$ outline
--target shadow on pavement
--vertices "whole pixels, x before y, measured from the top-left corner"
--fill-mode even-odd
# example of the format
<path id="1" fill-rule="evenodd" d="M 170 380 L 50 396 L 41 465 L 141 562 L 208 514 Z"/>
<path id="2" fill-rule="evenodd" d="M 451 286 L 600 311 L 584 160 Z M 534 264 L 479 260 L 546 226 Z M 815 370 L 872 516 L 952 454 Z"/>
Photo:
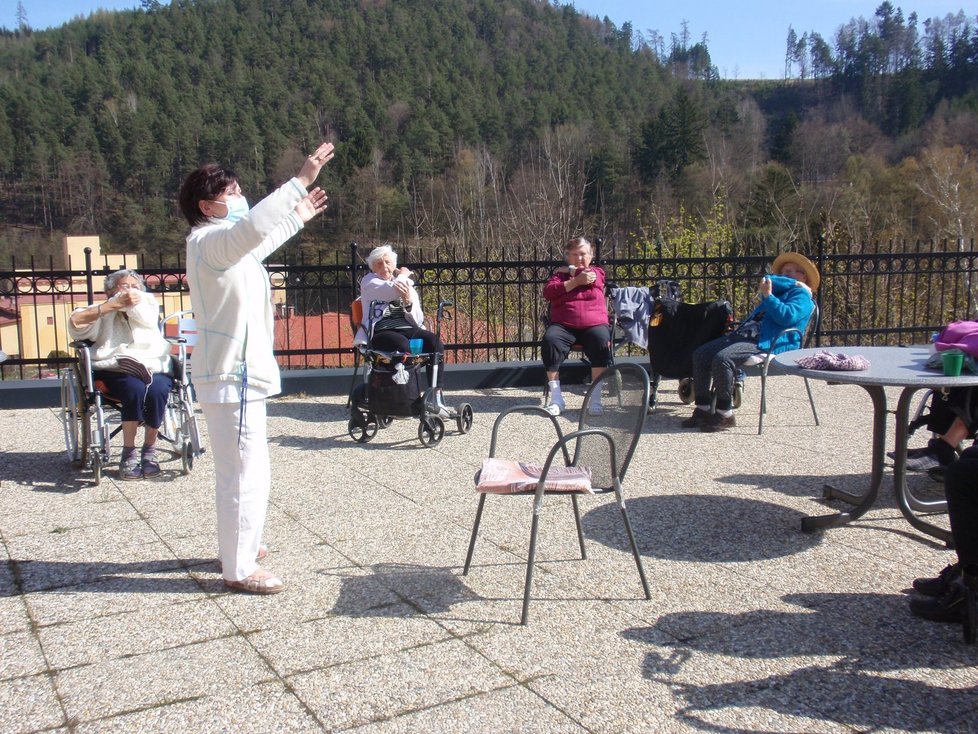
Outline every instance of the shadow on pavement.
<path id="1" fill-rule="evenodd" d="M 802 513 L 773 503 L 727 496 L 684 494 L 627 499 L 627 509 L 640 550 L 646 556 L 680 561 L 721 563 L 754 561 L 781 557 L 805 551 L 821 543 L 821 536 L 800 533 Z M 585 535 L 590 539 L 630 553 L 619 510 L 614 502 L 608 502 L 588 512 L 583 519 Z M 763 542 L 757 542 L 758 528 L 766 529 Z"/>

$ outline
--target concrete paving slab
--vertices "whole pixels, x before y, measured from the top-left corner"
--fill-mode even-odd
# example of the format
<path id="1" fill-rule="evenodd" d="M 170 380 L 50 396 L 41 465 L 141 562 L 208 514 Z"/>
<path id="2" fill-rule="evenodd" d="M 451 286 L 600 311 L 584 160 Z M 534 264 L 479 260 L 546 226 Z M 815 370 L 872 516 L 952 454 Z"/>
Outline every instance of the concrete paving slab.
<path id="1" fill-rule="evenodd" d="M 59 728 L 67 723 L 52 682 L 51 676 L 46 673 L 0 681 L 0 730 L 12 733 L 46 731 L 68 731 Z"/>
<path id="2" fill-rule="evenodd" d="M 487 732 L 516 732 L 529 730 L 551 732 L 555 734 L 575 734 L 590 731 L 563 712 L 551 706 L 541 706 L 539 696 L 523 686 L 514 685 L 509 687 L 416 711 L 359 727 L 354 730 L 359 734 L 414 734 L 418 732 L 457 732 L 461 734 L 483 734 Z"/>
<path id="3" fill-rule="evenodd" d="M 169 734 L 173 732 L 187 732 L 212 733 L 236 731 L 258 734 L 281 732 L 304 734 L 323 731 L 322 727 L 283 683 L 274 681 L 221 692 L 216 695 L 201 696 L 149 707 L 133 712 L 82 723 L 73 729 L 79 734 L 114 733 L 127 734 L 131 732 Z"/>
<path id="4" fill-rule="evenodd" d="M 30 616 L 38 627 L 72 623 L 180 604 L 196 598 L 202 594 L 201 586 L 191 577 L 188 569 L 168 566 L 160 570 L 108 572 L 92 581 L 70 586 L 57 586 L 48 590 L 42 589 L 27 594 L 23 597 L 30 610 Z"/>
<path id="5" fill-rule="evenodd" d="M 339 730 L 411 713 L 437 705 L 461 701 L 476 695 L 511 686 L 518 681 L 478 654 L 461 640 L 451 640 L 421 645 L 414 648 L 292 676 L 288 679 L 297 694 L 316 715 L 327 730 Z M 533 711 L 529 710 L 526 718 L 532 721 Z"/>
<path id="6" fill-rule="evenodd" d="M 274 680 L 276 676 L 242 635 L 227 637 L 129 657 L 113 658 L 92 664 L 59 671 L 56 676 L 56 684 L 69 719 L 85 722 L 154 707 L 165 706 L 208 696 L 219 696 L 228 691 L 235 692 Z"/>
<path id="7" fill-rule="evenodd" d="M 228 616 L 209 600 L 197 594 L 181 603 L 145 608 L 131 612 L 42 627 L 37 633 L 51 669 L 60 670 L 172 649 L 233 635 L 238 631 Z"/>
<path id="8" fill-rule="evenodd" d="M 37 638 L 30 631 L 11 632 L 0 636 L 0 680 L 29 676 L 46 671 L 48 667 Z"/>

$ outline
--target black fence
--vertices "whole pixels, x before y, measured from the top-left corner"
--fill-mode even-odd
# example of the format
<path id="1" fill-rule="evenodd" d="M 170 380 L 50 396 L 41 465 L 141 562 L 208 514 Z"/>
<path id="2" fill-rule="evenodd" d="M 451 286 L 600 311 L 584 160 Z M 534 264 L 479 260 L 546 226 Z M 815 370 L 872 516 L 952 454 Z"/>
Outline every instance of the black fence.
<path id="1" fill-rule="evenodd" d="M 972 241 L 911 252 L 879 251 L 851 254 L 811 253 L 823 277 L 818 294 L 822 318 L 816 337 L 818 345 L 922 343 L 949 321 L 976 317 L 978 255 Z M 433 315 L 439 302 L 452 300 L 451 318 L 441 324 L 449 362 L 537 361 L 545 305 L 539 293 L 555 265 L 554 261 L 473 253 L 425 256 L 404 247 L 399 260 L 416 271 L 426 314 Z M 350 308 L 366 266 L 355 244 L 347 254 L 311 262 L 303 260 L 268 265 L 276 309 L 276 354 L 283 369 L 353 366 Z M 97 300 L 109 265 L 87 262 L 80 269 L 41 267 L 32 260 L 23 268 L 14 261 L 9 271 L 0 271 L 0 350 L 8 357 L 0 367 L 3 380 L 54 377 L 70 360 L 64 321 L 72 308 Z M 757 285 L 774 256 L 709 256 L 679 257 L 631 251 L 621 252 L 609 247 L 598 249 L 597 262 L 605 269 L 609 283 L 646 286 L 662 278 L 678 281 L 685 301 L 728 300 L 737 316 L 747 314 L 756 302 Z M 170 268 L 142 260 L 139 270 L 167 313 L 192 307 L 182 262 Z"/>

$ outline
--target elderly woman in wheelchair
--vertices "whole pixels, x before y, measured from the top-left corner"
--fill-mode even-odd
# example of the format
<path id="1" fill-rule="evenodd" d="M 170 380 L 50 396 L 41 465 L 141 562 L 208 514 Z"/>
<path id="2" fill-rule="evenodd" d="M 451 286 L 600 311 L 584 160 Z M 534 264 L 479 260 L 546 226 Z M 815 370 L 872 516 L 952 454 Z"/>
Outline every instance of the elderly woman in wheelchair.
<path id="1" fill-rule="evenodd" d="M 153 295 L 145 291 L 143 278 L 133 270 L 123 269 L 106 276 L 104 288 L 108 300 L 76 309 L 69 316 L 68 331 L 73 340 L 91 342 L 90 346 L 94 381 L 104 387 L 104 394 L 119 405 L 122 422 L 123 447 L 119 469 L 120 479 L 133 480 L 156 476 L 161 472 L 155 450 L 160 427 L 165 418 L 168 399 L 173 386 L 173 378 L 168 374 L 170 346 L 158 329 L 159 308 Z M 139 423 L 144 423 L 144 438 L 141 450 L 137 453 L 136 440 Z"/>

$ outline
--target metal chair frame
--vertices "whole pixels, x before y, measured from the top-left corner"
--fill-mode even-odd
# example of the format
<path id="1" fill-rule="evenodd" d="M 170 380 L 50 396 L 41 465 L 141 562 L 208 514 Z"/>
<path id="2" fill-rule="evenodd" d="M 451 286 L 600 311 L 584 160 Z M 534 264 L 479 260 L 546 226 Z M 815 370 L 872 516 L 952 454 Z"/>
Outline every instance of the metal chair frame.
<path id="1" fill-rule="evenodd" d="M 490 443 L 490 458 L 496 457 L 499 435 L 507 418 L 518 413 L 538 415 L 549 420 L 556 436 L 556 441 L 549 450 L 540 479 L 534 490 L 505 496 L 533 496 L 533 513 L 521 618 L 521 624 L 528 624 L 529 607 L 543 498 L 548 495 L 566 494 L 548 491 L 545 487 L 548 472 L 559 454 L 566 466 L 580 466 L 583 443 L 592 436 L 608 444 L 607 454 L 610 473 L 610 485 L 594 488 L 594 494 L 614 494 L 621 514 L 646 599 L 652 599 L 641 556 L 626 509 L 622 484 L 629 464 L 645 424 L 650 387 L 648 375 L 642 367 L 632 364 L 622 364 L 611 367 L 596 380 L 587 391 L 577 430 L 563 435 L 558 420 L 541 407 L 534 405 L 514 406 L 502 412 L 494 422 Z M 589 409 L 596 392 L 608 385 L 609 400 L 617 395 L 620 403 L 623 374 L 639 380 L 643 388 L 643 398 L 640 404 L 636 404 L 629 429 L 630 439 L 627 446 L 617 447 L 611 434 L 600 427 L 589 427 Z M 482 493 L 480 497 L 462 575 L 468 575 L 488 494 Z M 581 521 L 577 493 L 570 493 L 582 560 L 587 558 Z M 605 410 L 615 410 L 606 404 Z M 600 424 L 600 418 L 594 421 Z"/>

